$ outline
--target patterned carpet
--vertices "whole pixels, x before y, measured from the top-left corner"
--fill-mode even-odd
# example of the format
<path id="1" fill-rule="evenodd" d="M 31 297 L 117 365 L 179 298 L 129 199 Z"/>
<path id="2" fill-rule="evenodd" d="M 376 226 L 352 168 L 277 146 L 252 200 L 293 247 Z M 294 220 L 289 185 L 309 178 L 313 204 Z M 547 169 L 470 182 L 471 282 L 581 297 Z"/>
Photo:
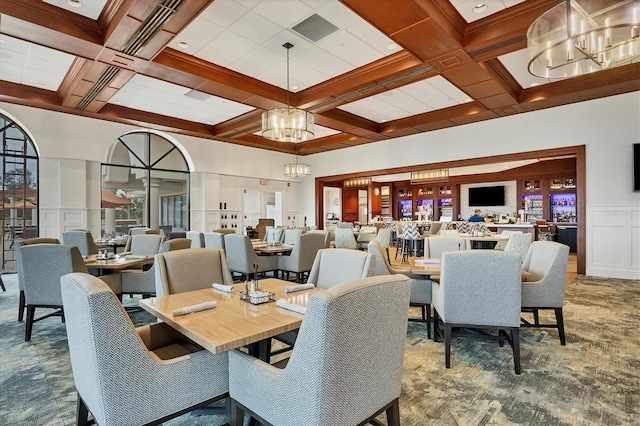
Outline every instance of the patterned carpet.
<path id="1" fill-rule="evenodd" d="M 510 346 L 500 348 L 495 342 L 458 338 L 452 344 L 452 369 L 444 369 L 444 346 L 427 339 L 423 323 L 409 323 L 401 401 L 401 422 L 403 426 L 432 425 L 624 425 L 639 424 L 640 414 L 640 338 L 637 327 L 640 317 L 640 282 L 579 276 L 567 287 L 565 310 L 567 346 L 561 346 L 555 330 L 521 329 L 522 375 L 515 376 Z M 59 318 L 51 318 L 35 324 L 32 341 L 24 343 L 24 325 L 16 320 L 18 292 L 15 275 L 3 275 L 8 292 L 0 292 L 0 425 L 70 425 L 74 423 L 75 395 L 64 328 Z M 225 423 L 222 416 L 205 412 L 186 415 L 165 424 L 170 425 L 219 425 Z M 154 320 L 147 313 L 139 312 L 131 315 L 138 324 Z M 126 299 L 124 303 L 136 303 Z"/>

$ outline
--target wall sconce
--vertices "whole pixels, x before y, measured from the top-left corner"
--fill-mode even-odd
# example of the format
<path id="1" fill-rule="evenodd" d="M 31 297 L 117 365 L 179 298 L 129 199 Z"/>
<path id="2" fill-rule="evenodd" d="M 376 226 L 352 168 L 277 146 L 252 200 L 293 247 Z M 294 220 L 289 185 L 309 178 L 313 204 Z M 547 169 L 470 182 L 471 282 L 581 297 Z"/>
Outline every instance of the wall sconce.
<path id="1" fill-rule="evenodd" d="M 371 182 L 371 177 L 363 177 L 359 178 L 356 178 L 348 179 L 343 182 L 343 186 L 346 187 L 364 187 L 368 186 Z"/>

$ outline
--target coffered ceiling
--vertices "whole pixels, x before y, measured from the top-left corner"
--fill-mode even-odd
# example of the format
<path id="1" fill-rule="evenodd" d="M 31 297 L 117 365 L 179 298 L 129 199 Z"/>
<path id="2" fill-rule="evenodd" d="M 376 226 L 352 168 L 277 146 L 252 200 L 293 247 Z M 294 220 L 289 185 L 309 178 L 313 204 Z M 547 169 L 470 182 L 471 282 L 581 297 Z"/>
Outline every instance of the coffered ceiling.
<path id="1" fill-rule="evenodd" d="M 532 21 L 560 0 L 270 0 L 0 0 L 0 100 L 10 102 L 148 127 L 259 148 L 304 155 L 507 116 L 622 93 L 640 90 L 640 66 L 637 62 L 606 71 L 555 81 L 533 77 L 527 73 L 526 32 Z M 316 113 L 316 138 L 297 145 L 269 141 L 260 136 L 261 113 L 266 109 L 290 104 Z M 290 41 L 290 88 L 286 87 L 286 51 L 281 45 Z"/>

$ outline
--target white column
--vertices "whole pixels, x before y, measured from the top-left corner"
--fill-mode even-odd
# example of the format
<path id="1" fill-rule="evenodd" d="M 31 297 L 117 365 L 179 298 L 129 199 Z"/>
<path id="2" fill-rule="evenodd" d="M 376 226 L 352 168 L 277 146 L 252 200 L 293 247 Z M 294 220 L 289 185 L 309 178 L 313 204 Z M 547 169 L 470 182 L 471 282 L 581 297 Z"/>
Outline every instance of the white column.
<path id="1" fill-rule="evenodd" d="M 115 235 L 116 227 L 116 212 L 115 208 L 105 208 L 105 222 L 104 231 L 106 235 L 112 234 Z"/>
<path id="2" fill-rule="evenodd" d="M 146 227 L 153 228 L 159 228 L 160 216 L 160 190 L 159 190 L 161 179 L 157 178 L 150 178 L 148 182 L 145 178 L 144 180 L 145 186 L 149 195 L 149 205 L 145 204 L 146 209 L 149 209 L 149 222 Z M 145 215 L 147 212 L 145 210 Z"/>

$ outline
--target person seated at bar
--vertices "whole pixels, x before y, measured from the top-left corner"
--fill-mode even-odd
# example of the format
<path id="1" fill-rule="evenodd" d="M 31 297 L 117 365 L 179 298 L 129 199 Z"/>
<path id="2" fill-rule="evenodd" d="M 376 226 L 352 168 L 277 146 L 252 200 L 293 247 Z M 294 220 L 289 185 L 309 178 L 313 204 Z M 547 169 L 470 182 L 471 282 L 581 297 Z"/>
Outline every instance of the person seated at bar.
<path id="1" fill-rule="evenodd" d="M 484 222 L 485 220 L 485 219 L 481 214 L 481 210 L 479 209 L 475 209 L 474 214 L 469 218 L 469 222 Z"/>

